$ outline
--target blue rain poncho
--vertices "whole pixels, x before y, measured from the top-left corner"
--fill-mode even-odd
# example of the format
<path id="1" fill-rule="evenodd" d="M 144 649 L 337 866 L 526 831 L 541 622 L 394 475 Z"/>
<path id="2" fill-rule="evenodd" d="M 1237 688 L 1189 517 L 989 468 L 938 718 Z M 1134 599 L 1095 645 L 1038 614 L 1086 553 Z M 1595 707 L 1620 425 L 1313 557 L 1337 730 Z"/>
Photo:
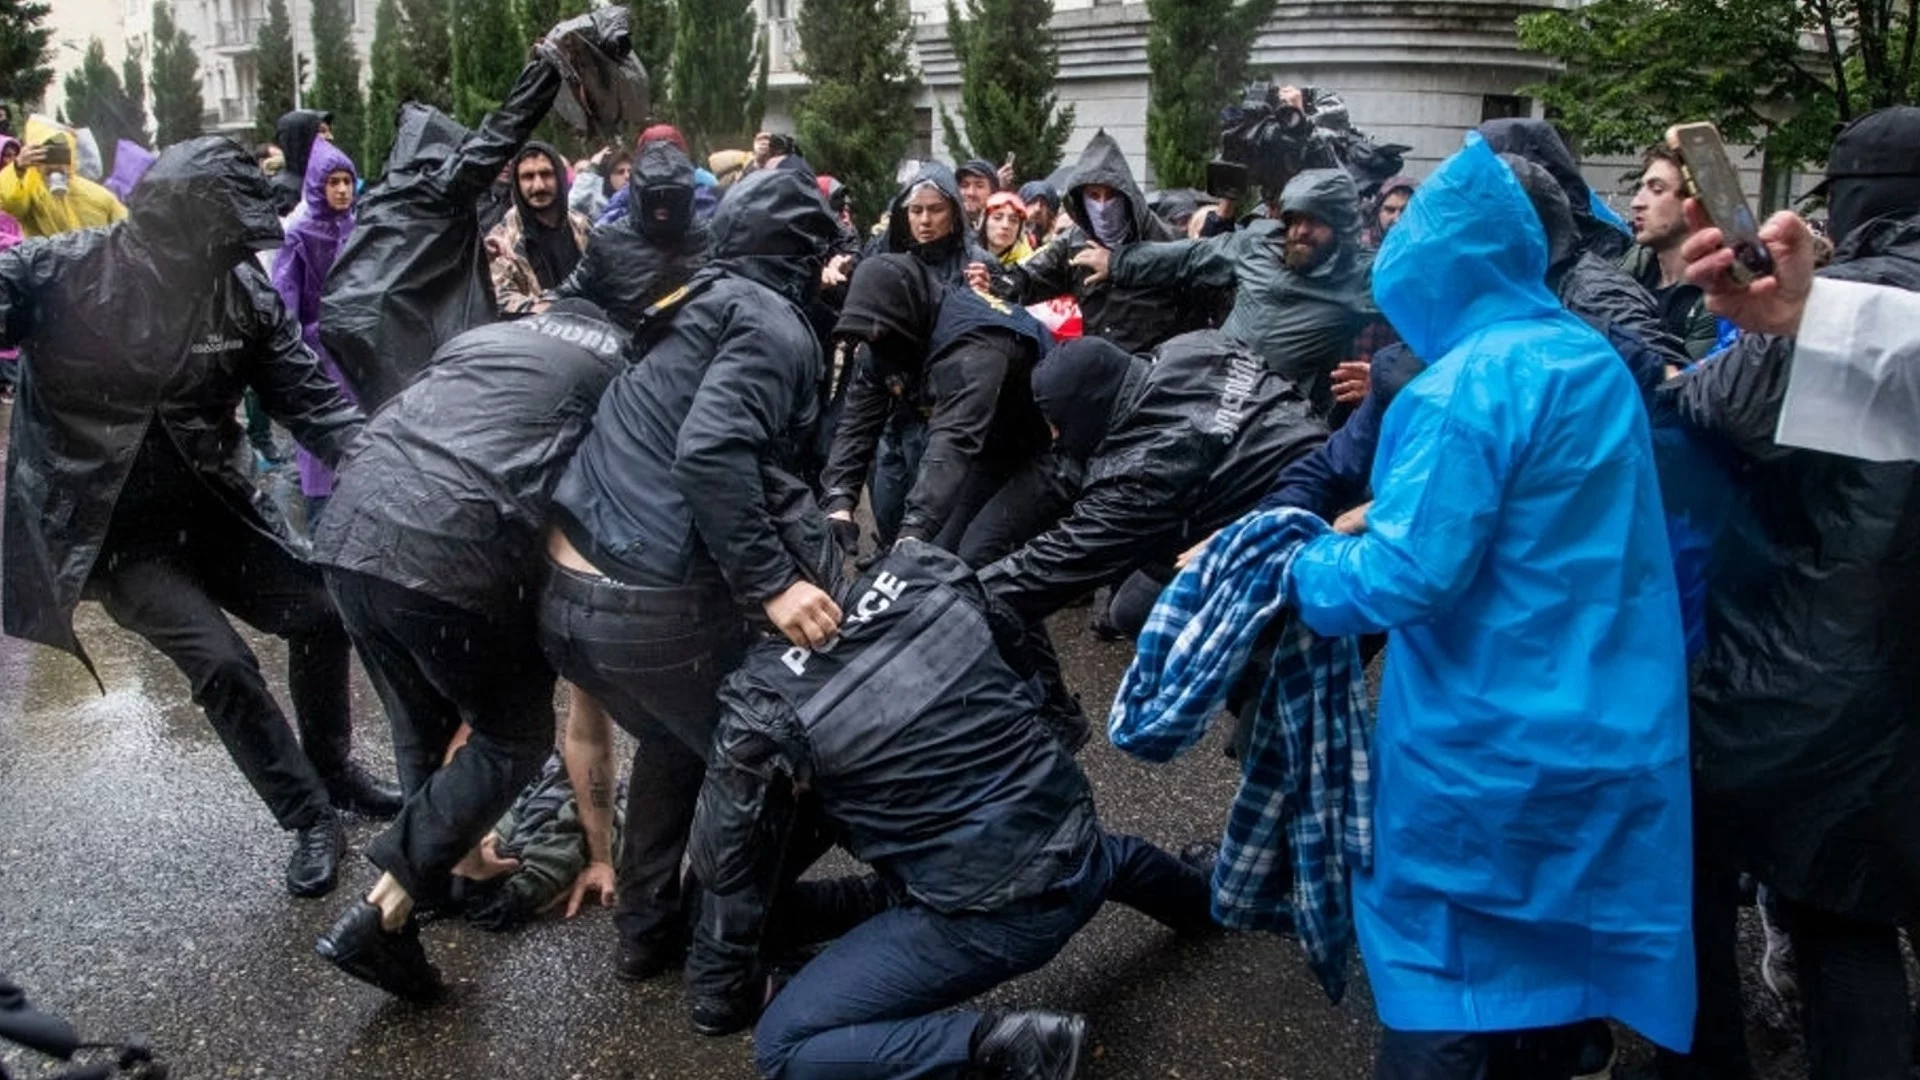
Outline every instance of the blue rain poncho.
<path id="1" fill-rule="evenodd" d="M 1517 179 L 1477 135 L 1421 187 L 1375 262 L 1374 290 L 1381 309 L 1415 353 L 1433 361 L 1390 405 L 1371 479 L 1376 496 L 1364 536 L 1321 536 L 1301 551 L 1292 570 L 1297 602 L 1307 623 L 1322 635 L 1390 631 L 1376 743 L 1376 842 L 1373 869 L 1354 878 L 1357 933 L 1382 1022 L 1398 1030 L 1499 1031 L 1616 1017 L 1665 1047 L 1687 1048 L 1694 1014 L 1687 719 L 1680 615 L 1645 413 L 1633 380 L 1605 340 L 1558 304 L 1543 282 L 1548 256 L 1544 232 Z"/>

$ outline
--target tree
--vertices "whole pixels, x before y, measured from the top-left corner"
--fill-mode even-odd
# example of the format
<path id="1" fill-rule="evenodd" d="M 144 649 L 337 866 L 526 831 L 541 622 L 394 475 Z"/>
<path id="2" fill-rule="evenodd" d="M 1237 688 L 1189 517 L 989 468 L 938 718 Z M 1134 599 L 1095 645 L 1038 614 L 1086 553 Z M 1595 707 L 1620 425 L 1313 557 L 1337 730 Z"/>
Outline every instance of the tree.
<path id="1" fill-rule="evenodd" d="M 150 86 L 157 144 L 162 147 L 201 135 L 204 105 L 198 59 L 192 48 L 191 36 L 176 25 L 170 5 L 163 0 L 157 0 L 153 8 L 153 45 Z"/>
<path id="2" fill-rule="evenodd" d="M 700 155 L 730 140 L 743 142 L 756 132 L 764 114 L 769 56 L 753 0 L 678 0 L 672 59 L 673 79 L 672 102 L 673 114 Z"/>
<path id="3" fill-rule="evenodd" d="M 1598 0 L 1573 10 L 1535 13 L 1518 20 L 1522 45 L 1563 62 L 1566 72 L 1543 86 L 1526 88 L 1559 113 L 1559 122 L 1589 152 L 1636 153 L 1659 140 L 1668 124 L 1693 120 L 1713 121 L 1730 142 L 1753 144 L 1762 154 L 1768 203 L 1777 202 L 1777 179 L 1797 165 L 1825 160 L 1834 124 L 1880 107 L 1916 101 L 1916 0 Z M 1821 45 L 1803 49 L 1803 34 Z"/>
<path id="4" fill-rule="evenodd" d="M 374 33 L 370 50 L 368 101 L 361 162 L 369 178 L 378 176 L 394 141 L 396 115 L 401 105 L 410 100 L 452 112 L 448 10 L 445 0 L 381 0 L 375 12 Z"/>
<path id="5" fill-rule="evenodd" d="M 1216 144 L 1221 109 L 1239 100 L 1247 81 L 1248 60 L 1258 34 L 1278 3 L 1272 0 L 1146 0 L 1151 22 L 1146 47 L 1150 73 L 1147 118 L 1147 156 L 1158 186 L 1203 188 L 1206 168 Z"/>
<path id="6" fill-rule="evenodd" d="M 95 38 L 90 40 L 80 68 L 68 74 L 63 81 L 65 121 L 73 126 L 91 129 L 104 154 L 111 157 L 119 139 L 144 140 L 144 109 L 136 104 L 127 93 L 119 75 L 107 60 L 103 42 Z"/>
<path id="7" fill-rule="evenodd" d="M 808 0 L 800 9 L 797 28 L 802 55 L 797 66 L 809 79 L 809 88 L 796 107 L 796 133 L 811 163 L 822 172 L 832 174 L 849 187 L 855 209 L 866 215 L 876 215 L 892 195 L 896 167 L 911 145 L 914 104 L 920 85 L 911 60 L 912 15 L 907 0 Z"/>
<path id="8" fill-rule="evenodd" d="M 146 80 L 139 57 L 135 51 L 133 43 L 129 43 L 127 54 L 123 60 L 122 73 L 123 86 L 131 109 L 130 117 L 132 130 L 139 133 L 129 137 L 145 146 L 148 139 L 148 118 L 146 106 Z"/>
<path id="9" fill-rule="evenodd" d="M 510 0 L 462 0 L 452 5 L 451 36 L 451 72 L 453 112 L 462 123 L 472 125 L 503 101 L 521 71 L 530 42 L 520 39 L 520 25 Z"/>
<path id="10" fill-rule="evenodd" d="M 957 160 L 979 157 L 998 164 L 1011 152 L 1022 175 L 1043 176 L 1055 170 L 1074 125 L 1074 106 L 1056 107 L 1055 83 L 1059 64 L 1050 28 L 1053 0 L 968 0 L 965 19 L 951 0 L 947 0 L 948 31 L 961 76 L 960 114 L 965 126 L 965 138 L 943 106 L 941 120 L 949 153 Z"/>
<path id="11" fill-rule="evenodd" d="M 676 34 L 676 9 L 672 0 L 629 0 L 631 42 L 635 53 L 649 76 L 653 111 L 656 116 L 667 116 L 671 114 L 669 103 L 671 94 L 670 69 Z"/>
<path id="12" fill-rule="evenodd" d="M 42 24 L 51 11 L 50 4 L 33 0 L 0 0 L 0 101 L 31 105 L 40 101 L 53 80 L 53 70 L 50 64 L 52 29 Z"/>
<path id="13" fill-rule="evenodd" d="M 295 108 L 297 86 L 295 53 L 290 18 L 285 0 L 269 0 L 266 17 L 257 34 L 255 51 L 257 78 L 257 90 L 255 110 L 255 131 L 261 142 L 275 139 L 278 118 Z"/>
<path id="14" fill-rule="evenodd" d="M 352 41 L 352 26 L 346 0 L 313 0 L 311 22 L 314 46 L 314 80 L 307 105 L 332 113 L 331 125 L 334 143 L 350 152 L 361 146 L 364 135 L 365 102 L 360 87 L 360 66 Z"/>

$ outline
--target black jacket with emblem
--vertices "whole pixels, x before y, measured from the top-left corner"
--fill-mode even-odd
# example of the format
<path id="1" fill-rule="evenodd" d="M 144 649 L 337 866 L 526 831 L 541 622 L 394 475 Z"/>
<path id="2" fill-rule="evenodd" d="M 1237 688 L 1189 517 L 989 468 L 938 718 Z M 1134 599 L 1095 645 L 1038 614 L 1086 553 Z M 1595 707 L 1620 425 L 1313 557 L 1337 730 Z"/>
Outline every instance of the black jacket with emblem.
<path id="1" fill-rule="evenodd" d="M 587 431 L 603 391 L 622 367 L 627 336 L 607 322 L 556 309 L 515 322 L 484 326 L 460 335 L 437 351 L 428 369 L 373 418 L 343 470 L 314 537 L 314 562 L 378 577 L 476 613 L 497 615 L 526 606 L 538 595 L 541 545 L 554 483 Z"/>
<path id="2" fill-rule="evenodd" d="M 1254 508 L 1285 466 L 1321 445 L 1328 434 L 1296 386 L 1270 369 L 1257 354 L 1214 330 L 1179 336 L 1160 347 L 1153 361 L 1127 356 L 1110 343 L 1087 338 L 1062 346 L 1034 373 L 1041 408 L 1061 434 L 1056 446 L 1065 454 L 1090 453 L 1081 490 L 1067 514 L 1058 524 L 981 573 L 982 583 L 1027 619 L 1043 618 L 1080 595 L 1146 564 L 1170 564 L 1181 551 Z M 1067 364 L 1073 400 L 1060 400 L 1051 364 Z"/>
<path id="3" fill-rule="evenodd" d="M 124 486 L 141 453 L 172 449 L 216 503 L 277 543 L 285 539 L 234 462 L 244 436 L 234 414 L 249 387 L 298 442 L 331 466 L 363 424 L 362 414 L 323 373 L 253 254 L 281 241 L 271 188 L 248 152 L 230 139 L 209 137 L 176 144 L 161 155 L 141 183 L 142 197 L 128 219 L 114 226 L 28 241 L 0 255 L 0 346 L 24 349 L 8 457 L 4 549 L 4 631 L 87 658 L 72 628 L 72 614 L 99 554 Z"/>

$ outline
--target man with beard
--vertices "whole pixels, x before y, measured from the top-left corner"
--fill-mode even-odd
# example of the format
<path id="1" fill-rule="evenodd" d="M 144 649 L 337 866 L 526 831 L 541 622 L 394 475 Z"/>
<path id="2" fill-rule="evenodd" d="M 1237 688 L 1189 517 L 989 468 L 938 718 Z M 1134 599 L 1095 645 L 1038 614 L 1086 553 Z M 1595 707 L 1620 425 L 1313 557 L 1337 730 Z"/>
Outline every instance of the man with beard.
<path id="1" fill-rule="evenodd" d="M 566 173 L 565 162 L 555 150 L 542 142 L 530 142 L 517 154 L 510 167 L 514 180 L 514 205 L 485 240 L 496 301 L 503 316 L 512 318 L 544 311 L 547 302 L 542 295 L 564 283 L 575 268 L 586 245 L 591 223 L 584 215 L 568 210 L 561 193 Z"/>
<path id="2" fill-rule="evenodd" d="M 1682 211 L 1686 195 L 1678 155 L 1663 144 L 1648 150 L 1630 210 L 1636 245 L 1625 258 L 1624 268 L 1660 305 L 1662 325 L 1676 338 L 1681 340 L 1690 358 L 1701 359 L 1714 348 L 1718 338 L 1717 319 L 1707 310 L 1701 289 L 1684 279 L 1685 261 L 1681 248 L 1692 232 Z"/>
<path id="3" fill-rule="evenodd" d="M 414 904 L 443 901 L 458 865 L 539 770 L 553 749 L 553 673 L 540 652 L 536 630 L 540 553 L 553 481 L 587 430 L 603 391 L 622 366 L 626 337 L 584 300 L 562 300 L 541 315 L 471 330 L 439 349 L 426 371 L 372 419 L 314 537 L 315 553 L 368 673 L 391 718 L 406 807 L 366 853 L 384 874 L 365 899 L 350 905 L 316 946 L 320 955 L 350 975 L 404 998 L 429 1001 L 440 993 L 440 978 L 420 947 Z M 445 754 L 463 723 L 472 733 L 450 760 Z M 596 849 L 590 856 L 605 865 L 611 853 Z"/>
<path id="4" fill-rule="evenodd" d="M 1373 310 L 1368 286 L 1371 256 L 1360 243 L 1358 191 L 1344 169 L 1304 170 L 1285 186 L 1279 201 L 1280 218 L 1257 221 L 1246 228 L 1207 239 L 1087 247 L 1073 259 L 1088 270 L 1088 284 L 1109 283 L 1115 289 L 1236 288 L 1233 309 L 1221 328 L 1226 335 L 1250 346 L 1274 372 L 1296 383 L 1323 416 L 1333 406 L 1329 377 L 1335 365 L 1349 356 L 1354 339 Z"/>
<path id="5" fill-rule="evenodd" d="M 4 609 L 5 633 L 62 649 L 93 668 L 72 627 L 72 612 L 83 597 L 98 600 L 117 624 L 147 639 L 180 669 L 230 755 L 283 828 L 297 835 L 285 882 L 294 896 L 317 897 L 333 889 L 345 839 L 337 808 L 390 818 L 400 807 L 399 795 L 350 762 L 349 642 L 316 570 L 295 552 L 281 525 L 264 517 L 251 483 L 234 464 L 242 434 L 234 416 L 247 387 L 302 445 L 332 466 L 362 428 L 363 417 L 317 364 L 253 254 L 282 242 L 269 182 L 239 143 L 211 136 L 174 145 L 144 178 L 136 211 L 122 224 L 18 246 L 0 255 L 0 345 L 24 349 L 6 487 Z M 287 642 L 288 683 L 299 739 L 272 695 L 253 651 L 229 623 L 226 611 Z"/>

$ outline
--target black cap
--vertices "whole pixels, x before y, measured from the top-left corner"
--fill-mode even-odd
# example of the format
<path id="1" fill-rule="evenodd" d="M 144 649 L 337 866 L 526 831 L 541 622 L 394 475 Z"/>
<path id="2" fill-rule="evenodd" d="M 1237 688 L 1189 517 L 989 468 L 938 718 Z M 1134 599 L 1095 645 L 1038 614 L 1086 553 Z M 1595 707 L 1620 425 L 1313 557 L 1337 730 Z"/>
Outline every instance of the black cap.
<path id="1" fill-rule="evenodd" d="M 1842 129 L 1836 137 L 1829 157 L 1825 180 L 1808 193 L 1810 197 L 1824 196 L 1835 179 L 1920 176 L 1920 106 L 1894 106 L 1875 111 L 1857 118 Z"/>

